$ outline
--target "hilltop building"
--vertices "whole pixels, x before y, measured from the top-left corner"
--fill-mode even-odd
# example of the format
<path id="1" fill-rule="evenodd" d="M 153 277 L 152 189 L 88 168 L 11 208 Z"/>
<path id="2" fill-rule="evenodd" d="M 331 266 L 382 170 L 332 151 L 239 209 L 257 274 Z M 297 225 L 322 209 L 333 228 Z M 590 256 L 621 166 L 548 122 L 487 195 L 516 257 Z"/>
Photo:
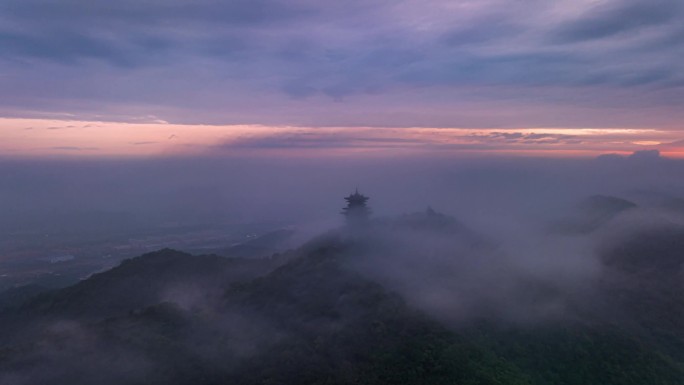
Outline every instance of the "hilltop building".
<path id="1" fill-rule="evenodd" d="M 366 205 L 369 198 L 359 193 L 357 188 L 354 193 L 344 198 L 347 203 L 347 206 L 343 208 L 342 215 L 344 215 L 348 225 L 354 225 L 367 222 L 370 216 L 371 212 L 370 208 Z"/>

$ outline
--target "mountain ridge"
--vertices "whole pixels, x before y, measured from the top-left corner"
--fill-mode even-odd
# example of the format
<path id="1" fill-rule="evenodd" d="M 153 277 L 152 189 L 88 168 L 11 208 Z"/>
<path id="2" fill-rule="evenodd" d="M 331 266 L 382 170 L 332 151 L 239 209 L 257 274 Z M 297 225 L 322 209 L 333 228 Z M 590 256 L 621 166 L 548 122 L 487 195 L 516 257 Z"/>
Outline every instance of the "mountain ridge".
<path id="1" fill-rule="evenodd" d="M 213 255 L 196 256 L 168 249 L 142 255 L 67 288 L 40 294 L 20 307 L 0 314 L 7 327 L 0 335 L 0 380 L 21 384 L 225 384 L 295 383 L 300 384 L 402 384 L 406 383 L 520 385 L 584 385 L 591 382 L 604 385 L 679 384 L 684 375 L 681 346 L 651 336 L 657 324 L 641 323 L 637 331 L 599 318 L 590 323 L 547 321 L 528 323 L 509 322 L 487 313 L 469 315 L 470 322 L 450 324 L 416 303 L 405 289 L 420 289 L 401 275 L 405 270 L 417 277 L 429 277 L 457 260 L 457 267 L 481 271 L 483 263 L 494 263 L 500 259 L 481 259 L 497 249 L 454 219 L 426 212 L 374 223 L 363 232 L 339 230 L 325 234 L 288 253 L 261 259 L 227 258 Z M 635 296 L 633 291 L 607 279 L 605 291 L 612 295 Z M 386 274 L 401 274 L 392 280 L 382 279 L 379 268 L 389 269 Z M 425 239 L 444 244 L 426 249 L 421 246 Z M 414 264 L 431 264 L 435 267 L 417 272 Z M 383 263 L 370 270 L 360 262 Z M 442 285 L 450 281 L 439 279 L 427 283 Z M 446 286 L 448 290 L 462 290 L 468 286 Z M 620 268 L 615 263 L 606 265 L 608 269 Z M 658 302 L 649 296 L 647 304 Z M 412 255 L 422 249 L 425 255 Z"/>

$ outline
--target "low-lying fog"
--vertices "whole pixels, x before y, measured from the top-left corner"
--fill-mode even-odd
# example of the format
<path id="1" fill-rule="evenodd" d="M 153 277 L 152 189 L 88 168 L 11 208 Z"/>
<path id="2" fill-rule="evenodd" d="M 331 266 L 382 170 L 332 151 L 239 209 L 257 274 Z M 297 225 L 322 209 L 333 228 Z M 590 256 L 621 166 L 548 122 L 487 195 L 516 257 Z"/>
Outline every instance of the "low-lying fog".
<path id="1" fill-rule="evenodd" d="M 43 237 L 68 238 L 71 246 L 93 242 L 95 237 L 124 232 L 130 238 L 155 228 L 162 232 L 184 226 L 239 225 L 269 222 L 288 225 L 296 230 L 296 243 L 305 242 L 315 235 L 344 224 L 340 213 L 345 197 L 355 189 L 369 196 L 374 218 L 390 218 L 413 212 L 423 212 L 428 207 L 454 218 L 498 250 L 487 255 L 500 261 L 469 268 L 484 270 L 496 266 L 532 276 L 536 285 L 552 284 L 562 290 L 576 290 L 578 281 L 591 281 L 599 269 L 594 253 L 612 240 L 645 226 L 684 222 L 684 162 L 660 157 L 656 151 L 644 151 L 625 157 L 610 154 L 596 159 L 488 158 L 405 157 L 401 158 L 251 158 L 198 158 L 139 160 L 6 160 L 0 161 L 0 229 L 0 252 L 5 260 L 22 254 L 11 248 L 19 234 L 26 237 L 24 245 L 49 246 Z M 479 272 L 459 266 L 443 266 L 437 263 L 432 267 L 470 278 L 458 281 L 465 290 L 478 291 Z M 421 239 L 419 233 L 415 241 L 403 249 L 453 247 L 439 239 Z M 495 278 L 508 273 L 486 271 L 486 279 L 496 281 L 504 292 L 514 283 Z M 541 310 L 552 312 L 560 304 L 540 302 Z M 175 247 L 162 237 L 154 247 Z M 423 294 L 441 300 L 436 292 Z M 425 271 L 427 280 L 433 272 Z"/>
<path id="2" fill-rule="evenodd" d="M 582 160 L 499 158 L 495 159 L 418 157 L 345 159 L 273 158 L 246 159 L 234 158 L 201 158 L 134 160 L 0 160 L 0 224 L 6 232 L 33 226 L 54 226 L 64 229 L 82 227 L 105 220 L 113 223 L 154 225 L 167 222 L 196 223 L 240 223 L 270 221 L 283 221 L 299 225 L 339 224 L 342 198 L 356 188 L 371 198 L 370 202 L 376 217 L 389 216 L 424 209 L 428 206 L 493 231 L 502 226 L 504 233 L 521 230 L 525 225 L 543 218 L 553 218 L 564 214 L 563 210 L 585 197 L 596 194 L 613 195 L 634 200 L 646 200 L 659 204 L 671 198 L 684 198 L 684 162 L 661 158 L 657 153 L 645 152 L 629 157 L 605 156 L 598 159 Z"/>
<path id="3" fill-rule="evenodd" d="M 611 156 L 582 160 L 538 159 L 415 158 L 387 159 L 221 159 L 211 158 L 80 162 L 7 160 L 0 162 L 0 223 L 5 234 L 0 241 L 9 242 L 19 234 L 32 234 L 38 247 L 45 231 L 55 236 L 77 235 L 73 242 L 88 242 L 94 233 L 125 231 L 128 235 L 172 224 L 186 226 L 271 222 L 289 224 L 299 242 L 312 241 L 301 251 L 263 259 L 264 265 L 243 259 L 247 270 L 265 274 L 293 258 L 303 258 L 283 273 L 284 280 L 262 281 L 275 286 L 261 300 L 282 305 L 258 307 L 264 314 L 241 313 L 240 290 L 227 297 L 225 278 L 248 281 L 254 277 L 226 264 L 225 258 L 209 256 L 202 263 L 176 255 L 180 267 L 160 258 L 169 250 L 124 266 L 118 271 L 151 269 L 154 285 L 145 285 L 149 302 L 139 293 L 131 297 L 146 306 L 168 301 L 183 309 L 197 309 L 214 323 L 198 325 L 199 334 L 188 337 L 188 345 L 204 347 L 197 355 L 208 362 L 226 354 L 255 355 L 263 337 L 270 343 L 290 335 L 272 318 L 300 320 L 298 301 L 279 303 L 277 293 L 304 287 L 304 301 L 311 300 L 318 289 L 330 295 L 333 307 L 349 299 L 346 283 L 336 281 L 338 274 L 353 283 L 358 274 L 402 297 L 409 305 L 455 329 L 483 320 L 523 326 L 562 322 L 629 324 L 657 322 L 656 326 L 679 334 L 681 321 L 670 309 L 681 309 L 684 215 L 684 162 L 662 158 L 655 152 L 643 152 L 627 157 Z M 108 376 L 145 377 L 149 358 L 94 344 L 98 334 L 66 316 L 71 305 L 86 315 L 102 307 L 113 314 L 117 302 L 129 318 L 147 312 L 126 308 L 129 296 L 117 292 L 129 290 L 128 276 L 117 273 L 118 281 L 105 279 L 96 298 L 75 290 L 56 315 L 68 318 L 46 329 L 53 334 L 79 337 L 73 351 L 52 351 L 51 342 L 26 357 L 46 357 L 67 374 L 81 373 L 84 369 L 73 367 L 84 349 L 103 350 L 91 364 L 95 379 L 113 357 L 134 357 Z M 374 220 L 358 229 L 344 226 L 342 198 L 357 189 L 369 197 Z M 318 242 L 332 252 L 333 260 L 347 270 L 328 272 L 315 266 L 315 257 L 328 254 L 315 248 Z M 16 384 L 35 383 L 40 376 L 19 370 L 3 379 Z M 206 330 L 224 335 L 246 345 L 218 343 Z M 321 320 L 304 328 L 333 327 L 356 318 L 348 316 L 329 325 Z M 58 369 L 49 366 L 36 373 L 51 375 Z M 226 272 L 214 271 L 214 264 L 227 268 Z M 349 308 L 350 312 L 364 312 L 366 308 Z M 268 312 L 287 309 L 277 317 Z"/>

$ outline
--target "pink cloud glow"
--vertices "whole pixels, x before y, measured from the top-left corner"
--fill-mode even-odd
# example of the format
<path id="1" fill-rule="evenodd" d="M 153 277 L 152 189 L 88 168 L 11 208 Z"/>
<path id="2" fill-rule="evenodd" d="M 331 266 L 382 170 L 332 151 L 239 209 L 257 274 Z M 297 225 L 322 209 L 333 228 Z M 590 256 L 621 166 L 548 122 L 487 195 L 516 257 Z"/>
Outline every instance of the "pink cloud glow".
<path id="1" fill-rule="evenodd" d="M 0 119 L 0 153 L 12 157 L 76 156 L 89 157 L 142 157 L 196 155 L 226 156 L 239 155 L 322 156 L 422 154 L 427 153 L 447 156 L 481 154 L 567 157 L 594 156 L 604 153 L 618 153 L 623 154 L 642 149 L 659 149 L 665 156 L 684 157 L 684 146 L 677 131 L 649 129 L 621 128 L 600 129 L 596 128 L 513 128 L 504 129 L 448 128 L 308 127 L 248 125 L 185 125 L 160 122 L 144 123 L 126 123 L 33 119 L 7 119 Z"/>

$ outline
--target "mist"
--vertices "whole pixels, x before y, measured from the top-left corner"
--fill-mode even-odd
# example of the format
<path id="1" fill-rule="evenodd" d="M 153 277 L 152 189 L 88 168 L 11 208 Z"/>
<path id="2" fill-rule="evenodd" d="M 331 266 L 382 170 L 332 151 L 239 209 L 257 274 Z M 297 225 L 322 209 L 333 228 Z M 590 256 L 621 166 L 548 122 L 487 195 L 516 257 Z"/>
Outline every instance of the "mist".
<path id="1" fill-rule="evenodd" d="M 654 208 L 664 207 L 684 197 L 684 182 L 678 177 L 684 170 L 684 162 L 661 157 L 655 152 L 646 151 L 628 157 L 604 156 L 597 159 L 499 158 L 427 156 L 375 157 L 224 157 L 217 156 L 118 160 L 92 159 L 87 161 L 70 159 L 30 160 L 3 159 L 0 163 L 0 226 L 5 236 L 0 239 L 0 252 L 4 261 L 29 258 L 54 260 L 98 254 L 97 243 L 109 245 L 105 256 L 124 248 L 139 251 L 151 251 L 165 247 L 174 247 L 194 251 L 199 247 L 236 244 L 251 236 L 258 236 L 280 228 L 294 229 L 297 234 L 293 247 L 315 235 L 342 225 L 342 197 L 357 188 L 371 199 L 369 203 L 376 218 L 387 218 L 432 208 L 439 212 L 456 218 L 474 230 L 517 250 L 538 249 L 549 241 L 538 237 L 551 222 L 575 215 L 576 206 L 585 198 L 595 195 L 615 196 Z"/>
<path id="2" fill-rule="evenodd" d="M 66 276 L 71 269 L 82 275 L 80 284 L 28 299 L 15 316 L 8 304 L 0 315 L 9 333 L 2 336 L 4 344 L 35 340 L 0 379 L 15 384 L 68 382 L 79 376 L 105 382 L 165 381 L 179 374 L 200 371 L 211 378 L 235 377 L 248 383 L 260 371 L 245 363 L 257 357 L 276 369 L 284 365 L 275 351 L 313 336 L 334 336 L 340 330 L 359 329 L 376 308 L 360 305 L 380 289 L 392 296 L 384 306 L 417 309 L 453 332 L 466 333 L 481 321 L 510 329 L 606 324 L 628 329 L 653 321 L 640 313 L 660 314 L 659 319 L 670 319 L 666 310 L 680 305 L 682 264 L 676 241 L 684 232 L 684 170 L 684 163 L 647 152 L 625 157 L 612 155 L 591 159 L 494 158 L 421 156 L 392 158 L 246 158 L 208 157 L 131 160 L 2 160 L 0 194 L 4 287 L 46 283 L 45 276 L 35 276 L 35 270 L 49 268 L 50 274 Z M 371 220 L 361 228 L 346 224 L 341 214 L 345 196 L 356 190 L 370 197 Z M 166 250 L 118 263 L 140 249 L 129 249 L 111 258 L 100 257 L 105 249 L 117 250 L 136 241 L 151 248 L 178 247 L 205 257 Z M 243 247 L 275 233 L 288 239 L 263 248 Z M 85 351 L 94 351 L 86 369 L 75 363 Z M 74 260 L 44 260 L 43 256 L 70 253 Z M 162 341 L 171 354 L 146 349 Z M 664 329 L 677 331 L 680 321 L 675 318 Z M 346 291 L 357 287 L 358 302 Z M 652 250 L 664 260 L 648 260 Z M 196 238 L 194 243 L 174 243 L 186 238 Z"/>
<path id="3" fill-rule="evenodd" d="M 481 257 L 493 260 L 483 265 L 507 270 L 491 276 L 444 263 L 458 258 L 434 260 L 435 268 L 465 275 L 474 282 L 500 281 L 502 291 L 510 291 L 501 275 L 530 276 L 536 283 L 553 282 L 560 285 L 579 286 L 564 281 L 587 283 L 597 273 L 598 263 L 593 256 L 594 249 L 642 225 L 678 219 L 678 212 L 667 207 L 684 198 L 684 181 L 677 177 L 684 171 L 684 162 L 663 158 L 652 152 L 642 152 L 629 157 L 605 156 L 596 159 L 500 158 L 407 156 L 394 158 L 268 158 L 208 157 L 135 160 L 94 160 L 87 162 L 72 160 L 5 160 L 0 165 L 3 183 L 0 187 L 0 223 L 5 230 L 5 260 L 14 260 L 38 240 L 46 246 L 36 256 L 52 255 L 51 247 L 57 250 L 78 250 L 80 245 L 110 239 L 117 233 L 128 239 L 148 234 L 174 233 L 179 239 L 198 228 L 216 227 L 217 231 L 228 233 L 252 224 L 250 231 L 264 232 L 283 227 L 295 229 L 294 247 L 321 233 L 342 226 L 342 197 L 357 188 L 371 198 L 369 203 L 375 219 L 392 218 L 430 208 L 454 218 L 470 231 L 487 240 L 492 251 Z M 582 222 L 587 214 L 578 209 L 582 201 L 596 195 L 620 197 L 638 205 L 638 209 L 618 218 L 597 233 L 571 234 L 554 232 L 554 224 L 565 221 Z M 458 253 L 461 247 L 446 234 L 446 239 L 403 230 L 401 234 L 386 240 L 386 244 L 401 244 L 411 258 L 422 255 L 421 249 L 443 248 L 442 257 Z M 175 246 L 163 238 L 152 244 L 156 249 Z M 16 246 L 16 234 L 24 234 L 27 242 Z M 52 246 L 45 238 L 63 241 Z M 471 287 L 471 291 L 486 294 L 482 288 Z M 483 253 L 466 249 L 461 254 Z M 90 256 L 85 250 L 78 257 Z"/>
<path id="4" fill-rule="evenodd" d="M 79 215 L 85 217 L 87 213 L 118 214 L 127 220 L 148 224 L 175 221 L 194 223 L 280 221 L 301 224 L 311 221 L 339 220 L 338 210 L 342 196 L 357 188 L 369 196 L 376 216 L 395 215 L 432 206 L 440 211 L 477 221 L 493 219 L 504 220 L 515 216 L 515 221 L 535 219 L 592 194 L 621 195 L 681 196 L 683 189 L 679 176 L 684 166 L 681 161 L 662 158 L 656 157 L 602 157 L 598 159 L 452 158 L 419 156 L 390 158 L 324 158 L 244 158 L 208 157 L 137 160 L 0 160 L 2 223 L 6 226 L 33 220 L 47 226 L 57 223 L 62 227 L 79 226 Z"/>

